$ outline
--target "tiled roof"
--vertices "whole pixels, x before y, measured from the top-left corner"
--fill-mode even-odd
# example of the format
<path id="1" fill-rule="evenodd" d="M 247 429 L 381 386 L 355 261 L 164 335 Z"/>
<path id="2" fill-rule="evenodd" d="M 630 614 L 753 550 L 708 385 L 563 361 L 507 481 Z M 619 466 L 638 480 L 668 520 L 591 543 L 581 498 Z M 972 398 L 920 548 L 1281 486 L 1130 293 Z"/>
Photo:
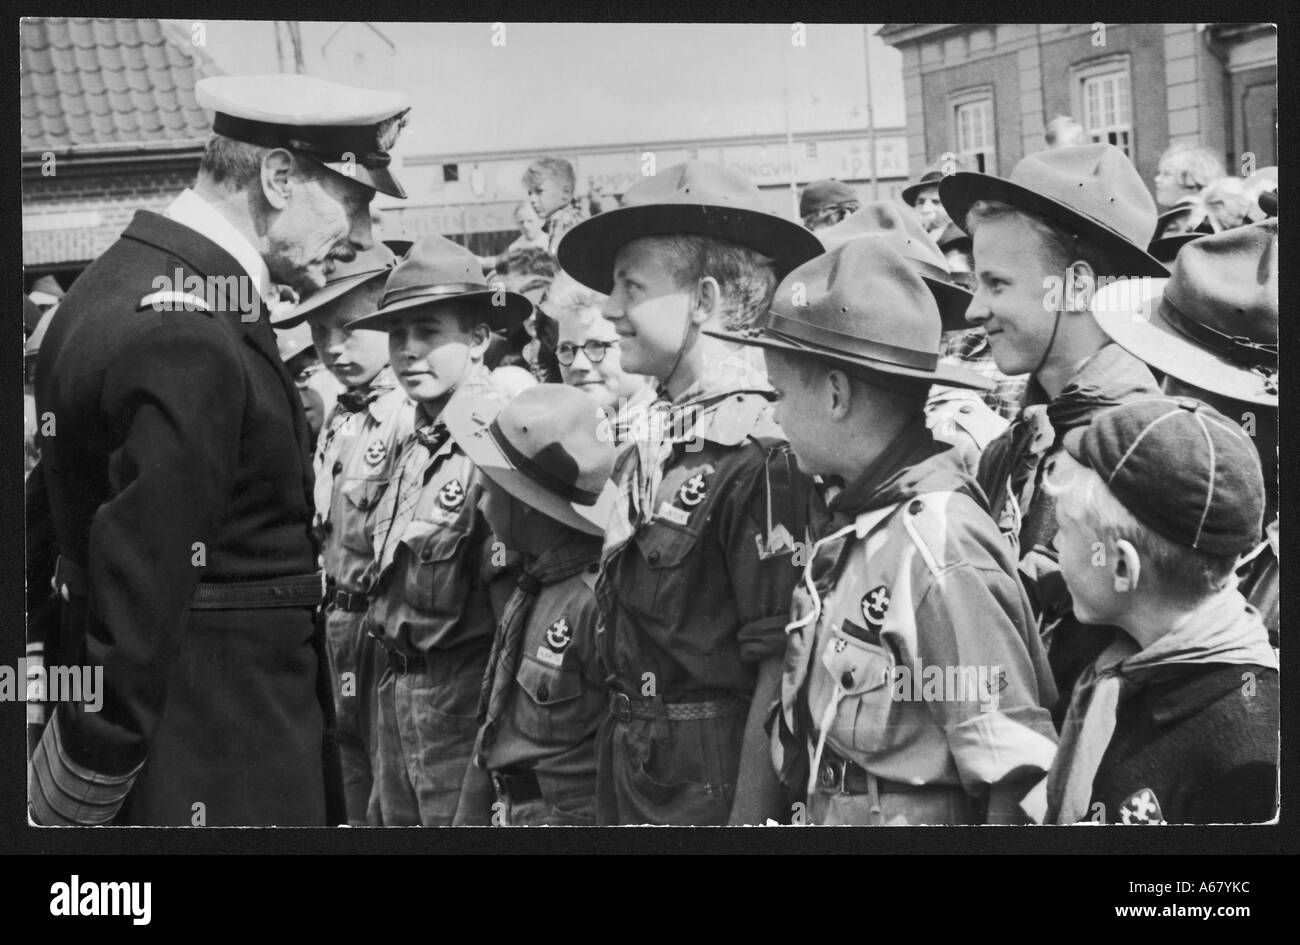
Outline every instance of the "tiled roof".
<path id="1" fill-rule="evenodd" d="M 21 20 L 21 90 L 22 146 L 24 151 L 62 150 L 93 146 L 99 151 L 119 144 L 126 151 L 143 145 L 164 146 L 167 141 L 189 144 L 210 134 L 210 119 L 194 98 L 195 80 L 217 71 L 206 55 L 157 19 L 125 19 L 62 17 L 29 17 Z"/>

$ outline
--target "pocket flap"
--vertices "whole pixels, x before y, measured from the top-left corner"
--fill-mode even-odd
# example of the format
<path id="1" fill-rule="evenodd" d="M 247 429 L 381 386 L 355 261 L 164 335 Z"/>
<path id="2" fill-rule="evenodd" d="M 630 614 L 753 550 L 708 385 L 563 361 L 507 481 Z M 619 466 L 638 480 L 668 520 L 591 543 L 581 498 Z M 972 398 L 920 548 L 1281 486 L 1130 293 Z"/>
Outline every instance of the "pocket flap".
<path id="1" fill-rule="evenodd" d="M 583 689 L 581 674 L 578 670 L 547 667 L 528 654 L 524 654 L 515 678 L 519 684 L 538 705 L 551 705 L 571 700 L 582 695 Z"/>
<path id="2" fill-rule="evenodd" d="M 362 511 L 373 509 L 379 502 L 387 484 L 387 479 L 350 478 L 344 481 L 341 486 L 341 491 L 351 505 Z"/>
<path id="3" fill-rule="evenodd" d="M 448 525 L 440 525 L 432 529 L 410 528 L 402 538 L 402 542 L 421 563 L 433 563 L 449 560 L 456 555 L 468 534 L 466 530 Z"/>
<path id="4" fill-rule="evenodd" d="M 648 565 L 656 569 L 677 567 L 696 544 L 698 536 L 695 532 L 658 521 L 653 521 L 640 529 L 636 537 L 637 544 Z"/>
<path id="5" fill-rule="evenodd" d="M 857 695 L 875 690 L 892 682 L 894 662 L 892 656 L 886 649 L 863 642 L 843 632 L 839 627 L 834 626 L 823 653 L 822 662 L 832 679 L 840 684 L 847 695 Z"/>

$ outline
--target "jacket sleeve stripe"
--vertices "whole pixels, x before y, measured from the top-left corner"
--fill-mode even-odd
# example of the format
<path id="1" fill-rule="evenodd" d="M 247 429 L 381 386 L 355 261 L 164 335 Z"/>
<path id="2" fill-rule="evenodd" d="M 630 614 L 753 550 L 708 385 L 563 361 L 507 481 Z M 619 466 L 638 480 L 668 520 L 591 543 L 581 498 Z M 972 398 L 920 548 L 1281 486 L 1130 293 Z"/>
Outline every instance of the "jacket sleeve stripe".
<path id="1" fill-rule="evenodd" d="M 104 824 L 114 817 L 127 797 L 143 764 L 123 775 L 102 774 L 79 764 L 67 755 L 63 747 L 59 718 L 57 713 L 47 726 L 32 760 L 30 799 L 37 818 L 43 823 Z"/>

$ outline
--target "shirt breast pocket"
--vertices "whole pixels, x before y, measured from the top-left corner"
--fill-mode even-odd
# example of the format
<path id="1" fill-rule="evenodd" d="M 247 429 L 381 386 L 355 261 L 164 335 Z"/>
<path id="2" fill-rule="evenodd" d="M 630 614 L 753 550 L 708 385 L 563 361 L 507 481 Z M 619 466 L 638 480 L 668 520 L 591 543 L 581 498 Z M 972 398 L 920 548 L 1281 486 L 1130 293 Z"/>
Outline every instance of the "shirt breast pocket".
<path id="1" fill-rule="evenodd" d="M 333 526 L 342 530 L 340 542 L 351 551 L 368 555 L 373 554 L 372 537 L 365 526 L 382 497 L 387 485 L 387 479 L 353 478 L 343 481 L 339 488 L 344 498 L 341 509 L 343 518 Z"/>
<path id="2" fill-rule="evenodd" d="M 867 643 L 845 633 L 838 626 L 833 628 L 822 655 L 822 665 L 830 678 L 830 686 L 838 683 L 845 693 L 836 710 L 831 732 L 839 743 L 867 753 L 878 751 L 888 743 L 892 702 L 894 662 L 891 654 L 884 647 Z"/>
<path id="3" fill-rule="evenodd" d="M 572 747 L 583 739 L 593 727 L 603 703 L 600 692 L 587 692 L 580 668 L 552 667 L 542 663 L 526 652 L 521 659 L 516 681 L 522 691 L 514 715 L 521 734 L 537 744 L 558 747 Z"/>
<path id="4" fill-rule="evenodd" d="M 453 617 L 459 613 L 467 590 L 462 584 L 460 563 L 470 530 L 459 523 L 440 523 L 430 531 L 416 532 L 403 537 L 402 542 L 407 548 L 411 559 L 405 571 L 405 597 L 415 608 L 425 613 Z"/>
<path id="5" fill-rule="evenodd" d="M 677 626 L 691 583 L 681 571 L 699 539 L 698 533 L 689 529 L 653 520 L 638 532 L 635 541 L 639 551 L 644 569 L 628 589 L 627 601 L 632 608 L 669 626 Z"/>

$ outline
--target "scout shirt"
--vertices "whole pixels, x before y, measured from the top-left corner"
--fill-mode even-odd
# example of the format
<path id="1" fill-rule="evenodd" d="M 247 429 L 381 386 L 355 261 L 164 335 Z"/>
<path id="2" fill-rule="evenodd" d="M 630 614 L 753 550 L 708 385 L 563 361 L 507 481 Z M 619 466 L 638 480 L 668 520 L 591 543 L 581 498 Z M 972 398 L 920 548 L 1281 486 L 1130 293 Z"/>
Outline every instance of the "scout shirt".
<path id="1" fill-rule="evenodd" d="M 1008 422 L 991 409 L 975 391 L 935 385 L 931 389 L 925 406 L 926 422 L 936 439 L 950 443 L 956 447 L 967 471 L 971 476 L 975 476 L 983 450 L 1008 427 Z"/>
<path id="2" fill-rule="evenodd" d="M 1016 574 L 1016 565 L 954 448 L 936 441 L 918 418 L 873 465 L 829 503 L 833 530 L 814 545 L 801 585 L 794 596 L 778 723 L 773 732 L 773 760 L 785 783 L 797 788 L 830 748 L 882 779 L 914 785 L 959 786 L 974 797 L 1005 778 L 1048 769 L 1055 751 L 1055 734 L 1047 708 L 1056 696 L 1029 604 Z"/>
<path id="3" fill-rule="evenodd" d="M 328 578 L 343 592 L 367 594 L 373 588 L 377 571 L 373 531 L 380 502 L 393 475 L 398 448 L 413 432 L 415 406 L 400 389 L 390 389 L 370 401 L 362 410 L 352 414 L 336 407 L 329 430 L 333 438 L 323 437 L 317 456 L 323 467 L 316 481 L 333 485 L 323 511 L 317 506 L 318 523 L 323 535 L 324 570 Z M 315 500 L 319 503 L 322 496 L 318 488 Z"/>
<path id="4" fill-rule="evenodd" d="M 315 481 L 313 496 L 317 528 L 328 519 L 336 479 L 343 470 L 339 455 L 346 445 L 353 444 L 363 432 L 362 425 L 379 424 L 391 411 L 383 406 L 373 410 L 369 409 L 375 402 L 398 389 L 391 368 L 385 366 L 368 386 L 347 389 L 335 403 L 324 420 L 313 458 Z M 394 403 L 410 402 L 403 393 L 399 391 Z"/>
<path id="5" fill-rule="evenodd" d="M 448 434 L 444 423 L 435 420 L 431 425 L 438 444 L 424 468 L 416 469 L 402 458 L 415 442 L 415 432 L 401 444 L 390 484 L 384 491 L 375 519 L 374 552 L 378 567 L 367 623 L 381 629 L 387 645 L 409 656 L 478 642 L 487 647 L 494 633 L 495 621 L 488 586 L 507 572 L 507 554 L 495 546 L 490 529 L 477 506 L 483 490 L 481 474 Z M 498 396 L 485 369 L 478 365 L 451 397 Z M 400 518 L 394 518 L 394 505 L 403 493 L 402 485 L 412 475 L 424 481 L 413 511 Z M 390 529 L 398 529 L 396 549 L 385 561 L 384 550 Z M 427 424 L 416 406 L 416 427 Z"/>
<path id="6" fill-rule="evenodd" d="M 487 769 L 524 768 L 590 780 L 593 794 L 595 778 L 595 733 L 607 707 L 602 672 L 596 660 L 596 632 L 600 621 L 595 592 L 602 538 L 574 532 L 563 553 L 588 562 L 577 574 L 540 588 L 524 629 L 513 690 L 501 717 L 498 732 L 483 755 Z"/>
<path id="7" fill-rule="evenodd" d="M 1023 415 L 985 449 L 976 478 L 989 501 L 989 510 L 1020 563 L 1020 570 L 1045 639 L 1061 703 L 1053 709 L 1057 723 L 1062 719 L 1075 678 L 1099 654 L 1104 638 L 1092 628 L 1083 628 L 1073 616 L 1070 596 L 1057 567 L 1058 554 L 1052 543 L 1057 530 L 1054 500 L 1040 485 L 1066 431 L 1087 425 L 1097 413 L 1129 400 L 1160 395 L 1160 389 L 1148 366 L 1112 342 L 1087 360 L 1055 399 L 1050 401 L 1036 379 L 1029 382 Z"/>
<path id="8" fill-rule="evenodd" d="M 607 668 L 629 693 L 641 693 L 651 679 L 654 693 L 668 701 L 706 700 L 723 692 L 747 700 L 753 691 L 757 663 L 782 653 L 790 596 L 800 571 L 792 562 L 796 541 L 805 537 L 801 511 L 807 509 L 811 480 L 799 473 L 778 426 L 771 421 L 770 387 L 739 354 L 731 355 L 668 406 L 661 399 L 644 418 L 648 429 L 639 431 L 619 455 L 611 478 L 621 489 L 612 524 L 607 531 L 598 592 L 605 621 L 602 649 Z M 642 459 L 642 450 L 663 458 L 661 475 Z M 646 497 L 638 496 L 643 473 L 654 477 Z"/>

